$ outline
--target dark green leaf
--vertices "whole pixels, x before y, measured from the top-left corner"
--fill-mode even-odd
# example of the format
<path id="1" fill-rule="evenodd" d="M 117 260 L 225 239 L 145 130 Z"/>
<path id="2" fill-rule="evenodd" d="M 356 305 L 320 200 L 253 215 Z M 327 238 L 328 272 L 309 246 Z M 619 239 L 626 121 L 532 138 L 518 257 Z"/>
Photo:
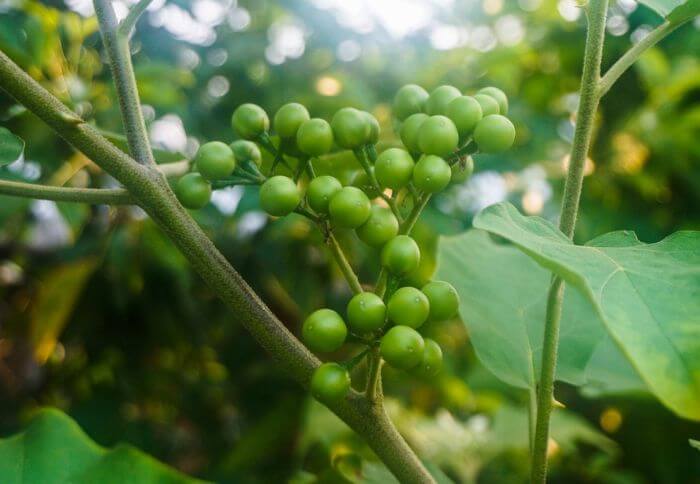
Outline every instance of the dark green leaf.
<path id="1" fill-rule="evenodd" d="M 12 163 L 20 158 L 23 153 L 25 144 L 23 140 L 9 131 L 9 130 L 3 127 L 0 127 L 0 166 L 3 166 Z"/>

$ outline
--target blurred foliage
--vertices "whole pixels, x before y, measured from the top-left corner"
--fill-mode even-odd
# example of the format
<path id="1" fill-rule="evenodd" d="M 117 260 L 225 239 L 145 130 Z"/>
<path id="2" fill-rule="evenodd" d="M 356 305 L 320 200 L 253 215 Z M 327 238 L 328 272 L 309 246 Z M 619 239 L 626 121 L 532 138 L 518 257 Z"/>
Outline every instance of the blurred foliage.
<path id="1" fill-rule="evenodd" d="M 190 270 L 184 259 L 138 208 L 85 207 L 0 197 L 0 435 L 18 431 L 38 406 L 51 405 L 64 409 L 102 446 L 124 440 L 191 475 L 220 482 L 389 482 L 386 472 L 363 443 L 310 398 L 261 352 L 236 320 Z M 583 14 L 565 0 L 480 0 L 430 1 L 432 23 L 398 38 L 394 29 L 420 14 L 395 2 L 169 0 L 144 16 L 131 43 L 147 123 L 156 147 L 189 155 L 205 140 L 231 141 L 230 114 L 240 102 L 256 102 L 272 113 L 290 99 L 306 104 L 313 116 L 327 117 L 346 104 L 372 111 L 381 124 L 384 147 L 396 142 L 389 107 L 394 91 L 408 81 L 431 88 L 446 82 L 468 91 L 493 83 L 508 92 L 518 133 L 517 148 L 503 156 L 477 156 L 475 177 L 434 200 L 415 233 L 427 257 L 412 282 L 419 283 L 433 274 L 438 233 L 459 233 L 483 205 L 506 198 L 527 212 L 555 218 L 573 124 L 585 29 Z M 675 230 L 700 227 L 700 29 L 692 23 L 679 29 L 632 68 L 603 100 L 597 121 L 578 233 L 581 242 L 618 228 L 635 230 L 643 241 L 654 241 Z M 387 369 L 385 379 L 393 420 L 432 465 L 456 482 L 523 483 L 527 472 L 525 393 L 503 385 L 477 362 L 462 322 L 454 321 L 425 328 L 446 351 L 445 371 L 432 381 L 414 381 Z M 700 437 L 700 426 L 679 419 L 652 400 L 641 397 L 592 398 L 562 384 L 556 394 L 568 409 L 555 411 L 551 483 L 700 483 L 700 458 L 687 439 Z M 296 333 L 305 314 L 323 305 L 342 310 L 351 294 L 323 247 L 321 235 L 301 217 L 272 221 L 258 211 L 255 188 L 222 190 L 196 217 L 221 250 L 286 325 Z M 110 74 L 103 61 L 95 17 L 79 15 L 91 1 L 0 0 L 0 48 L 58 97 L 105 132 L 123 133 Z M 0 169 L 2 178 L 72 186 L 113 186 L 114 181 L 9 98 L 0 95 L 0 123 L 27 142 L 22 160 Z M 630 46 L 630 37 L 660 22 L 652 11 L 623 0 L 612 2 L 604 63 L 608 67 Z M 374 280 L 378 259 L 349 233 L 338 235 L 364 282 Z M 340 158 L 317 161 L 318 171 L 342 166 L 349 182 L 358 166 Z M 360 28 L 331 6 L 359 5 Z M 394 5 L 394 23 L 379 20 L 382 5 Z M 297 45 L 301 31 L 302 47 L 281 57 L 278 48 Z M 445 39 L 457 39 L 449 49 L 439 50 Z"/>

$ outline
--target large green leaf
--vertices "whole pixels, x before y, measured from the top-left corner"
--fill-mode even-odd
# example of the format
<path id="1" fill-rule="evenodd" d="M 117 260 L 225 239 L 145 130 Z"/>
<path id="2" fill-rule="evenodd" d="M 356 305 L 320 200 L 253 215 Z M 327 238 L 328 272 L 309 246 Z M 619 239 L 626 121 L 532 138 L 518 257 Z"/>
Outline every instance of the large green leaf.
<path id="1" fill-rule="evenodd" d="M 640 2 L 655 11 L 660 15 L 673 23 L 680 23 L 692 18 L 700 14 L 700 0 L 640 0 Z"/>
<path id="2" fill-rule="evenodd" d="M 700 232 L 678 232 L 655 244 L 643 244 L 630 232 L 614 232 L 598 238 L 586 246 L 576 246 L 553 225 L 540 217 L 524 217 L 511 204 L 503 203 L 488 207 L 476 217 L 473 225 L 508 239 L 541 265 L 559 275 L 571 286 L 579 290 L 591 304 L 613 338 L 651 390 L 664 404 L 683 417 L 700 420 Z"/>
<path id="3" fill-rule="evenodd" d="M 5 439 L 0 439 L 0 482 L 7 484 L 33 483 L 72 484 L 88 483 L 115 484 L 129 482 L 167 484 L 193 484 L 202 482 L 179 473 L 129 445 L 120 445 L 112 449 L 106 449 L 94 443 L 80 428 L 77 424 L 66 415 L 55 409 L 45 409 L 40 411 L 24 432 Z"/>
<path id="4" fill-rule="evenodd" d="M 20 158 L 24 150 L 25 143 L 21 138 L 15 135 L 7 129 L 3 127 L 0 127 L 0 166 L 3 166 L 12 163 Z"/>
<path id="5" fill-rule="evenodd" d="M 467 326 L 478 357 L 486 367 L 502 380 L 512 385 L 523 388 L 531 387 L 539 377 L 547 290 L 551 274 L 513 246 L 494 242 L 486 232 L 479 230 L 470 230 L 457 236 L 442 238 L 439 249 L 438 278 L 449 281 L 460 293 L 460 313 Z M 576 385 L 587 385 L 597 391 L 615 392 L 644 389 L 644 385 L 609 338 L 593 307 L 577 291 L 566 292 L 560 335 L 560 350 L 558 354 L 557 379 Z"/>

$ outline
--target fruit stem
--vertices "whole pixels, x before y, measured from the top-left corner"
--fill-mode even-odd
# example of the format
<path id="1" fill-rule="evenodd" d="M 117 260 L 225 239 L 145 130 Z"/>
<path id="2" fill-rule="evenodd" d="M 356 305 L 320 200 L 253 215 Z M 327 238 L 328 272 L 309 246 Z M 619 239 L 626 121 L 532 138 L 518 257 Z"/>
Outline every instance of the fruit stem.
<path id="1" fill-rule="evenodd" d="M 599 91 L 600 72 L 605 33 L 605 29 L 608 0 L 590 0 L 588 12 L 588 28 L 584 54 L 584 63 L 581 81 L 580 98 L 562 205 L 559 228 L 569 239 L 573 238 L 583 181 L 585 163 L 592 135 L 594 118 L 600 98 Z M 547 307 L 543 341 L 542 362 L 537 401 L 537 414 L 532 453 L 531 484 L 544 484 L 546 480 L 550 417 L 552 409 L 554 382 L 557 356 L 561 311 L 564 293 L 564 284 L 560 278 L 553 276 L 547 298 Z"/>
<path id="2" fill-rule="evenodd" d="M 385 194 L 379 184 L 373 171 L 366 153 L 364 149 L 357 149 L 352 151 L 368 176 L 372 187 L 387 204 L 392 211 L 397 220 L 401 223 L 403 219 L 394 199 Z"/>
<path id="3" fill-rule="evenodd" d="M 357 276 L 348 261 L 340 245 L 331 230 L 326 227 L 325 234 L 326 243 L 330 249 L 333 256 L 354 295 L 364 292 Z"/>
<path id="4" fill-rule="evenodd" d="M 426 193 L 419 197 L 416 201 L 411 212 L 408 217 L 402 225 L 400 232 L 401 234 L 410 235 L 411 232 L 422 212 L 431 198 L 431 194 Z"/>

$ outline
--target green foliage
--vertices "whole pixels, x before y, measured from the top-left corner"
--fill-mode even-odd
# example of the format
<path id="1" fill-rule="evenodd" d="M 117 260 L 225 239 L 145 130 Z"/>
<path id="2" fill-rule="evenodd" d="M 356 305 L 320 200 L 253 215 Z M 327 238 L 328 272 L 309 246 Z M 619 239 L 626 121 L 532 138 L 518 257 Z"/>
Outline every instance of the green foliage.
<path id="1" fill-rule="evenodd" d="M 19 137 L 10 132 L 9 130 L 3 127 L 0 127 L 0 167 L 11 163 L 17 160 L 22 156 L 24 149 L 24 141 Z"/>
<path id="2" fill-rule="evenodd" d="M 122 483 L 126 481 L 145 483 L 171 484 L 204 483 L 198 480 L 187 477 L 165 466 L 149 456 L 128 445 L 120 445 L 112 449 L 105 449 L 96 444 L 66 415 L 55 409 L 44 409 L 37 414 L 25 431 L 12 437 L 0 439 L 0 479 L 3 483 L 14 484 L 46 482 L 59 483 Z"/>
<path id="3" fill-rule="evenodd" d="M 640 0 L 640 2 L 652 9 L 660 15 L 666 18 L 673 23 L 679 23 L 696 16 L 700 13 L 700 0 Z"/>

